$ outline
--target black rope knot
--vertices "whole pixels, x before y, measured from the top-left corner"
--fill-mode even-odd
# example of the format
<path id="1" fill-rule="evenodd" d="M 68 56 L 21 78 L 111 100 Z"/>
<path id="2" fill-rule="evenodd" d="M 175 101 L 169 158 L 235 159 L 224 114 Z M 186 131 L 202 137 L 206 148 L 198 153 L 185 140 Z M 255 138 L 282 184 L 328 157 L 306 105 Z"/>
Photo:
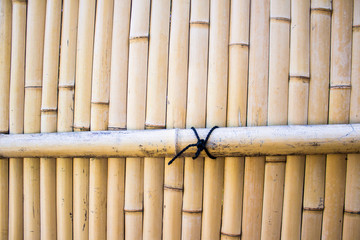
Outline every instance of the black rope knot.
<path id="1" fill-rule="evenodd" d="M 209 132 L 205 140 L 200 138 L 195 128 L 193 127 L 191 127 L 198 141 L 194 144 L 190 144 L 183 149 L 171 159 L 168 163 L 168 165 L 172 164 L 173 161 L 177 158 L 184 152 L 191 147 L 197 147 L 197 151 L 194 156 L 193 159 L 195 159 L 200 155 L 201 151 L 205 151 L 208 157 L 212 159 L 216 159 L 217 158 L 212 155 L 211 155 L 206 147 L 206 144 L 211 134 L 218 126 L 214 126 Z"/>

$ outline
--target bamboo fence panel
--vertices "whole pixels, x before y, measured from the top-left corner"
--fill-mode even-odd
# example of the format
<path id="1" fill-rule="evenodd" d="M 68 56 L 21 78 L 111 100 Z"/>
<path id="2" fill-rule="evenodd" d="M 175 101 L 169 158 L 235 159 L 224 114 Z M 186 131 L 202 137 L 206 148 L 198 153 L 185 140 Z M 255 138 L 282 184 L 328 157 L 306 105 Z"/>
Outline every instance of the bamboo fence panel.
<path id="1" fill-rule="evenodd" d="M 58 132 L 68 132 L 73 130 L 74 104 L 75 71 L 77 30 L 79 1 L 65 0 L 63 3 L 62 27 L 61 34 L 61 47 L 59 73 L 59 83 L 58 116 L 57 127 Z M 57 239 L 71 239 L 73 234 L 72 226 L 73 212 L 73 193 L 72 195 L 73 187 L 72 175 L 73 171 L 73 162 L 71 158 L 58 158 L 56 161 L 56 171 L 57 209 Z"/>
<path id="2" fill-rule="evenodd" d="M 0 117 L 0 133 L 9 133 L 9 97 L 10 81 L 11 45 L 12 3 L 10 0 L 0 1 Z M 0 216 L 2 216 L 0 219 L 0 240 L 8 239 L 8 233 L 9 201 L 9 159 L 0 159 Z"/>
<path id="3" fill-rule="evenodd" d="M 62 4 L 60 0 L 48 2 L 46 5 L 45 29 L 44 40 L 43 73 L 42 77 L 43 83 L 41 102 L 41 132 L 57 132 L 57 92 L 58 76 L 59 54 L 60 34 L 61 10 Z M 56 239 L 57 230 L 56 225 L 56 162 L 55 158 L 40 158 L 40 239 Z"/>
<path id="4" fill-rule="evenodd" d="M 360 180 L 360 154 L 349 154 L 347 158 L 346 184 L 345 195 L 344 222 L 342 239 L 346 240 L 349 239 L 356 239 L 360 238 L 360 227 L 359 229 L 360 221 Z M 360 50 L 360 33 L 359 29 L 360 23 L 360 1 L 354 1 L 353 9 L 352 54 L 351 84 L 352 88 L 350 102 L 350 123 L 356 123 L 360 122 Z"/>
<path id="5" fill-rule="evenodd" d="M 207 77 L 208 55 L 209 12 L 209 0 L 191 1 L 190 31 L 189 36 L 189 58 L 188 81 L 187 97 L 186 128 L 196 127 L 195 128 L 205 127 L 206 109 L 206 99 Z M 204 158 L 198 157 L 197 159 L 185 158 L 184 173 L 184 187 L 182 213 L 182 239 L 201 239 L 201 232 L 203 192 L 203 176 Z M 202 89 L 205 91 L 198 91 Z"/>
<path id="6" fill-rule="evenodd" d="M 27 6 L 26 2 L 13 1 L 12 12 L 12 32 L 11 55 L 11 65 L 9 110 L 9 134 L 19 134 L 23 133 L 24 121 L 24 92 L 25 70 L 25 60 L 26 14 Z M 23 239 L 23 158 L 10 158 L 9 162 L 9 239 L 15 239 L 13 240 Z"/>
<path id="7" fill-rule="evenodd" d="M 269 45 L 269 26 L 270 10 L 269 12 L 270 1 L 261 1 L 255 0 L 251 2 L 250 17 L 250 40 L 249 63 L 248 97 L 247 116 L 247 126 L 266 125 L 268 108 L 267 110 L 269 55 L 268 49 Z M 244 184 L 243 206 L 242 227 L 242 239 L 260 239 L 261 230 L 264 180 L 265 157 L 245 157 Z"/>
<path id="8" fill-rule="evenodd" d="M 229 80 L 227 105 L 227 127 L 233 127 L 246 126 L 247 98 L 248 62 L 249 40 L 250 0 L 241 0 L 239 1 L 231 1 L 230 17 L 229 54 Z M 224 174 L 224 195 L 221 234 L 221 239 L 240 239 L 241 235 L 242 201 L 243 196 L 244 164 L 244 157 L 225 157 Z"/>
<path id="9" fill-rule="evenodd" d="M 290 1 L 278 1 L 270 0 L 270 34 L 269 57 L 269 80 L 268 103 L 268 125 L 282 125 L 287 124 L 288 119 L 287 115 L 288 105 L 288 87 L 289 65 L 289 49 L 290 15 Z M 264 186 L 263 209 L 262 218 L 261 239 L 280 239 L 281 231 L 281 223 L 283 202 L 285 166 L 286 157 L 282 156 L 274 156 L 270 157 L 266 157 L 265 167 Z"/>
<path id="10" fill-rule="evenodd" d="M 24 114 L 24 133 L 33 133 L 40 132 L 41 119 L 40 119 L 42 88 L 43 59 L 44 41 L 46 1 L 42 0 L 28 1 L 27 16 L 26 45 L 25 89 Z M 24 239 L 40 239 L 40 162 L 39 158 L 24 158 L 23 176 L 24 184 Z"/>
<path id="11" fill-rule="evenodd" d="M 125 1 L 115 0 L 114 3 L 113 23 L 112 46 L 111 64 L 110 85 L 109 119 L 108 130 L 115 130 L 126 129 L 126 114 L 127 80 L 129 41 L 130 15 L 131 0 Z M 125 158 L 108 158 L 108 179 L 107 183 L 108 187 L 107 204 L 107 239 L 124 239 L 124 233 L 125 221 L 124 216 L 125 182 Z"/>
<path id="12" fill-rule="evenodd" d="M 290 63 L 289 76 L 290 74 L 289 87 L 288 116 L 288 124 L 292 125 L 297 124 L 307 124 L 309 82 L 310 44 L 310 1 L 293 1 L 291 4 Z M 301 235 L 301 222 L 302 206 L 303 184 L 305 161 L 305 156 L 287 156 L 287 160 L 285 170 L 285 182 L 283 206 L 282 228 L 281 239 L 300 239 Z"/>
<path id="13" fill-rule="evenodd" d="M 75 84 L 74 121 L 74 131 L 90 131 L 90 116 L 92 76 L 94 30 L 95 16 L 95 0 L 89 1 L 83 0 L 79 0 L 79 9 L 78 18 L 76 65 Z M 73 194 L 73 235 L 74 239 L 88 240 L 89 236 L 89 158 L 73 158 L 73 192 L 77 194 Z"/>
<path id="14" fill-rule="evenodd" d="M 171 11 L 171 21 L 169 51 L 167 103 L 167 109 L 166 128 L 185 128 L 187 104 L 187 89 L 188 67 L 188 45 L 190 6 L 190 0 L 176 1 L 172 2 Z M 183 189 L 184 158 L 181 157 L 168 166 L 169 158 L 165 158 L 164 181 L 163 226 L 163 240 L 169 239 L 176 240 L 181 238 L 181 232 Z"/>
<path id="15" fill-rule="evenodd" d="M 128 90 L 127 109 L 127 129 L 144 129 L 146 109 L 146 84 L 147 84 L 149 29 L 150 11 L 150 0 L 133 0 L 132 7 L 130 27 L 129 46 Z M 143 184 L 144 170 L 144 163 L 142 158 L 126 158 L 126 165 L 125 192 L 125 204 L 124 208 L 125 214 L 125 239 L 141 239 L 143 234 L 143 198 L 144 188 Z"/>
<path id="16" fill-rule="evenodd" d="M 308 124 L 326 124 L 328 119 L 329 76 L 330 62 L 330 51 L 331 1 L 318 0 L 320 1 L 311 1 L 310 55 L 310 73 L 311 79 L 309 87 L 309 97 Z M 321 235 L 322 216 L 324 207 L 325 166 L 325 155 L 307 155 L 305 172 L 303 204 L 302 229 L 301 239 L 320 239 Z"/>
<path id="17" fill-rule="evenodd" d="M 352 25 L 353 1 L 333 1 L 332 29 L 331 42 L 331 63 L 330 86 L 329 109 L 329 124 L 344 123 L 349 123 L 351 79 L 351 63 L 352 29 Z M 323 217 L 322 234 L 322 238 L 336 238 L 341 239 L 342 233 L 345 188 L 346 168 L 346 155 L 339 154 L 337 155 L 327 155 L 325 187 L 325 207 Z"/>
<path id="18" fill-rule="evenodd" d="M 150 34 L 148 68 L 147 98 L 146 101 L 146 118 L 145 129 L 165 129 L 166 107 L 167 78 L 168 62 L 168 47 L 169 31 L 170 9 L 170 0 L 162 0 L 164 1 L 152 2 L 151 11 Z M 144 200 L 143 239 L 162 239 L 162 220 L 163 198 L 164 158 L 144 158 Z"/>
<path id="19" fill-rule="evenodd" d="M 230 1 L 220 1 L 214 0 L 210 2 L 210 21 L 211 23 L 209 35 L 209 55 L 207 99 L 207 107 L 206 126 L 209 128 L 215 126 L 226 127 L 227 95 L 228 65 L 228 46 L 230 5 Z M 203 217 L 202 226 L 202 232 L 201 237 L 204 239 L 219 239 L 221 230 L 221 215 L 223 196 L 224 160 L 224 158 L 217 158 L 216 160 L 206 157 L 204 163 Z M 224 59 L 221 61 L 218 59 Z"/>

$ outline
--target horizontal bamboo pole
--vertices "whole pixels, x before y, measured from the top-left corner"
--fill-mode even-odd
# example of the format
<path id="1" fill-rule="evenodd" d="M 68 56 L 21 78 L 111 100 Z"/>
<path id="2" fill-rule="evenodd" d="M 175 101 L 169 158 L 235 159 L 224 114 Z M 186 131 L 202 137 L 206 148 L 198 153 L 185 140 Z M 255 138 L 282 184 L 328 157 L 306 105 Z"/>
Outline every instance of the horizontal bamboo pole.
<path id="1" fill-rule="evenodd" d="M 196 143 L 196 137 L 191 129 L 164 129 L 162 130 L 134 130 L 105 132 L 107 131 L 83 132 L 46 133 L 36 134 L 0 134 L 0 158 L 15 157 L 171 157 L 190 144 Z M 337 125 L 332 125 L 280 126 L 229 128 L 218 128 L 212 133 L 207 145 L 210 153 L 217 157 L 276 155 L 328 154 L 343 153 L 360 153 L 360 124 Z M 197 129 L 200 138 L 205 138 L 210 129 Z M 183 155 L 187 157 L 194 155 L 197 149 L 193 147 L 187 150 Z M 199 156 L 205 156 L 204 152 Z"/>

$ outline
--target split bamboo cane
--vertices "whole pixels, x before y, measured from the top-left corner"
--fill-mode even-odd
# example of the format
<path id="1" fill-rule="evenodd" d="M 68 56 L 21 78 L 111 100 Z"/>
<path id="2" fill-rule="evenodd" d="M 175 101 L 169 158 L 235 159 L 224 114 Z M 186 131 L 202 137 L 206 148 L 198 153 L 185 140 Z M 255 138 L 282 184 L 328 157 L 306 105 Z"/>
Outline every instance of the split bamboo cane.
<path id="1" fill-rule="evenodd" d="M 290 65 L 289 76 L 290 74 L 289 87 L 288 114 L 288 125 L 302 124 L 306 124 L 308 116 L 309 68 L 310 59 L 309 57 L 310 47 L 309 43 L 310 37 L 310 0 L 304 1 L 292 1 L 291 6 L 291 20 Z M 285 182 L 283 206 L 282 226 L 281 239 L 300 239 L 301 235 L 301 223 L 302 203 L 305 156 L 287 156 L 287 160 L 285 170 Z"/>
<path id="2" fill-rule="evenodd" d="M 287 124 L 288 119 L 287 115 L 288 105 L 288 87 L 289 65 L 289 43 L 290 21 L 290 0 L 270 0 L 270 31 L 269 74 L 268 119 L 268 125 L 282 125 Z M 283 156 L 275 156 L 273 157 L 266 157 L 264 185 L 264 192 L 262 220 L 261 239 L 280 239 L 281 231 L 281 223 L 283 202 L 285 165 L 286 158 Z"/>
<path id="3" fill-rule="evenodd" d="M 148 59 L 148 50 L 149 30 L 150 0 L 134 0 L 132 3 L 132 8 L 130 28 L 129 45 L 128 91 L 127 112 L 127 129 L 144 129 L 145 122 L 146 100 L 147 67 Z M 125 214 L 125 239 L 142 239 L 143 231 L 143 173 L 143 158 L 127 158 L 126 161 L 125 199 L 125 204 L 124 208 Z"/>
<path id="4" fill-rule="evenodd" d="M 333 4 L 331 47 L 331 63 L 330 86 L 329 109 L 329 124 L 345 123 L 349 122 L 351 79 L 351 63 L 352 27 L 353 1 L 349 0 L 345 1 L 339 1 L 335 0 Z M 345 188 L 346 168 L 346 155 L 327 155 L 325 187 L 325 207 L 323 217 L 322 234 L 322 238 L 337 239 L 341 239 L 342 233 Z"/>
<path id="5" fill-rule="evenodd" d="M 24 110 L 24 133 L 33 133 L 40 132 L 41 122 L 40 116 L 41 108 L 42 84 L 43 62 L 44 38 L 45 21 L 46 1 L 44 0 L 28 1 L 26 41 L 25 93 Z M 23 170 L 24 190 L 24 239 L 40 239 L 40 160 L 37 158 L 25 158 Z"/>
<path id="6" fill-rule="evenodd" d="M 165 128 L 166 108 L 167 76 L 168 64 L 168 47 L 169 31 L 170 9 L 170 0 L 161 0 L 163 1 L 152 2 L 151 11 L 150 34 L 148 69 L 148 74 L 146 112 L 146 121 L 145 128 L 150 129 L 160 129 Z M 144 158 L 144 200 L 143 239 L 162 239 L 162 224 L 163 194 L 164 158 Z"/>
<path id="7" fill-rule="evenodd" d="M 74 109 L 74 131 L 89 131 L 90 127 L 90 112 L 91 88 L 93 56 L 93 45 L 95 14 L 95 0 L 90 1 L 86 0 L 79 0 L 79 7 L 78 20 L 76 64 L 76 83 Z M 87 240 L 89 237 L 89 158 L 74 158 L 73 163 L 73 234 L 74 239 Z"/>
<path id="8" fill-rule="evenodd" d="M 249 34 L 250 0 L 241 0 L 239 1 L 231 1 L 230 20 L 229 53 L 229 75 L 227 119 L 227 127 L 233 127 L 246 126 L 247 98 L 248 68 Z M 244 157 L 225 157 L 224 176 L 224 197 L 222 223 L 221 234 L 221 239 L 240 239 L 241 233 L 242 204 L 244 172 Z"/>
<path id="9" fill-rule="evenodd" d="M 92 82 L 91 111 L 91 131 L 107 130 L 108 126 L 109 97 L 110 79 L 111 43 L 112 39 L 113 7 L 114 0 L 97 1 L 94 46 L 93 67 Z M 106 239 L 107 201 L 107 159 L 95 158 L 91 158 L 89 169 L 90 174 L 89 185 L 89 239 Z"/>
<path id="10" fill-rule="evenodd" d="M 75 74 L 75 66 L 78 14 L 79 0 L 65 0 L 63 3 L 63 14 L 62 19 L 60 64 L 59 83 L 58 115 L 57 128 L 58 132 L 68 132 L 73 130 L 73 118 Z M 73 217 L 73 209 L 72 205 L 73 201 L 73 183 L 72 179 L 73 169 L 73 162 L 71 158 L 58 158 L 56 161 L 57 195 L 57 239 L 71 239 L 73 235 L 72 225 Z"/>
<path id="11" fill-rule="evenodd" d="M 43 76 L 42 74 L 43 83 L 41 109 L 41 132 L 56 132 L 57 128 L 57 92 L 59 53 L 60 35 L 61 11 L 62 4 L 60 0 L 48 2 L 46 6 L 45 32 L 44 39 Z M 40 239 L 56 239 L 56 185 L 56 165 L 55 158 L 40 158 Z"/>
<path id="12" fill-rule="evenodd" d="M 115 130 L 126 129 L 127 79 L 128 63 L 129 41 L 130 16 L 131 6 L 131 0 L 123 1 L 119 0 L 115 0 L 114 3 L 112 45 L 111 65 L 110 86 L 109 120 L 108 130 Z M 108 179 L 107 183 L 108 187 L 107 204 L 107 239 L 124 239 L 125 235 L 124 233 L 125 223 L 124 215 L 125 183 L 125 158 L 108 158 Z"/>
<path id="13" fill-rule="evenodd" d="M 191 6 L 189 48 L 189 59 L 187 101 L 186 128 L 194 127 L 196 128 L 205 127 L 206 111 L 206 101 L 207 77 L 208 55 L 208 42 L 209 20 L 209 0 L 192 1 Z M 201 239 L 201 235 L 203 180 L 203 172 L 204 158 L 200 157 L 195 160 L 191 158 L 185 158 L 184 175 L 184 188 L 182 212 L 182 239 L 185 240 Z"/>
<path id="14" fill-rule="evenodd" d="M 347 164 L 345 198 L 344 220 L 343 231 L 343 240 L 352 239 L 360 239 L 360 162 L 360 155 L 349 154 L 347 158 Z M 353 25 L 352 48 L 352 60 L 351 83 L 352 87 L 350 105 L 350 123 L 360 123 L 360 30 L 360 1 L 354 1 L 353 10 Z"/>
<path id="15" fill-rule="evenodd" d="M 185 0 L 181 1 L 172 1 L 169 52 L 168 86 L 167 97 L 167 109 L 166 128 L 185 128 L 186 117 L 188 64 L 188 43 L 190 7 L 190 0 Z M 168 166 L 169 158 L 165 159 L 164 182 L 163 238 L 165 240 L 179 240 L 181 236 L 182 206 L 184 159 L 181 157 Z"/>
<path id="16" fill-rule="evenodd" d="M 256 0 L 251 2 L 250 27 L 250 40 L 249 63 L 248 103 L 247 114 L 247 126 L 266 125 L 267 119 L 267 108 L 269 56 L 268 48 L 269 44 L 269 23 L 270 13 L 269 8 L 270 4 L 270 0 L 262 1 Z M 263 197 L 264 172 L 265 164 L 265 157 L 258 157 L 250 158 L 245 158 L 244 183 L 243 208 L 242 225 L 242 239 L 260 239 L 261 230 Z"/>
<path id="17" fill-rule="evenodd" d="M 331 9 L 331 1 L 328 0 L 324 1 L 321 0 L 317 1 L 311 1 L 311 20 L 310 43 L 310 73 L 311 79 L 309 87 L 309 99 L 308 124 L 326 124 L 328 117 L 329 74 L 330 60 L 330 43 Z M 320 239 L 321 235 L 322 215 L 324 207 L 325 164 L 325 155 L 307 155 L 306 160 L 303 208 L 301 239 Z"/>
<path id="18" fill-rule="evenodd" d="M 227 96 L 228 66 L 228 44 L 230 1 L 211 0 L 210 15 L 209 50 L 209 60 L 207 97 L 207 112 L 206 127 L 221 126 L 226 126 Z M 220 239 L 221 215 L 223 196 L 224 159 L 224 158 L 213 159 L 206 157 L 204 163 L 204 185 L 202 231 L 202 239 Z M 221 61 L 218 59 L 224 59 Z"/>
<path id="19" fill-rule="evenodd" d="M 26 15 L 27 6 L 26 1 L 13 1 L 12 12 L 12 33 L 11 56 L 10 101 L 9 99 L 9 134 L 16 134 L 23 133 L 24 119 L 24 90 L 25 68 Z M 23 239 L 23 158 L 10 158 L 9 161 L 9 239 L 19 240 Z"/>
<path id="20" fill-rule="evenodd" d="M 11 0 L 0 1 L 0 117 L 0 133 L 9 133 L 9 94 L 10 84 L 11 44 L 12 4 Z M 0 159 L 0 229 L 0 240 L 8 239 L 8 235 L 9 199 L 9 159 Z"/>

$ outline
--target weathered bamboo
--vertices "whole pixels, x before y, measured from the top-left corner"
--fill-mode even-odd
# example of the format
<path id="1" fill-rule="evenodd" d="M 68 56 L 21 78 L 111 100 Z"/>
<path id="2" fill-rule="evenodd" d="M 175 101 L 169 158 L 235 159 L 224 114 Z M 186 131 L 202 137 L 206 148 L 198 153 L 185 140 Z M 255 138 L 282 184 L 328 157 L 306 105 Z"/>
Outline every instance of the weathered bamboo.
<path id="1" fill-rule="evenodd" d="M 9 134 L 18 134 L 23 133 L 24 119 L 24 90 L 25 68 L 25 50 L 26 28 L 26 12 L 27 6 L 26 2 L 13 1 L 12 12 L 12 33 L 11 56 L 11 70 L 10 89 L 9 112 Z M 9 161 L 9 239 L 15 239 L 13 240 L 23 239 L 23 159 L 19 158 L 10 158 Z"/>
<path id="2" fill-rule="evenodd" d="M 335 0 L 333 6 L 331 44 L 331 63 L 330 86 L 329 109 L 329 124 L 348 123 L 349 121 L 350 98 L 351 62 L 352 25 L 353 1 L 349 0 L 345 1 L 339 1 Z M 323 217 L 322 234 L 322 238 L 337 239 L 341 239 L 342 233 L 345 188 L 346 166 L 346 155 L 328 155 L 326 165 L 325 194 L 325 207 Z"/>
<path id="3" fill-rule="evenodd" d="M 76 83 L 74 109 L 74 131 L 88 131 L 90 128 L 90 109 L 92 73 L 93 55 L 93 41 L 94 33 L 95 11 L 95 0 L 89 1 L 83 0 L 79 0 L 79 11 L 78 20 L 76 66 Z M 83 158 L 73 158 L 73 194 L 73 208 L 73 235 L 74 239 L 88 240 L 89 236 L 89 159 Z"/>
<path id="4" fill-rule="evenodd" d="M 189 63 L 188 78 L 186 128 L 194 127 L 196 128 L 205 127 L 206 109 L 206 101 L 207 77 L 208 55 L 208 42 L 209 20 L 209 0 L 191 1 L 191 8 L 189 42 Z M 203 180 L 203 171 L 204 159 L 199 157 L 195 161 L 191 158 L 185 158 L 184 175 L 184 188 L 182 212 L 182 239 L 200 239 L 201 235 Z M 203 91 L 198 90 L 203 89 Z"/>
<path id="5" fill-rule="evenodd" d="M 107 130 L 108 126 L 109 95 L 110 81 L 110 71 L 111 51 L 113 12 L 113 0 L 107 0 L 105 1 L 97 2 L 94 44 L 93 69 L 92 80 L 91 111 L 91 131 Z M 89 171 L 90 175 L 89 184 L 89 239 L 106 239 L 106 222 L 107 218 L 106 214 L 107 210 L 107 159 L 95 158 L 91 158 L 90 161 Z"/>
<path id="6" fill-rule="evenodd" d="M 45 18 L 46 4 L 46 0 L 28 1 L 27 16 L 26 45 L 25 90 L 24 113 L 24 133 L 33 133 L 40 132 L 41 119 L 40 119 L 42 88 L 43 59 L 44 41 Z M 25 158 L 23 170 L 24 190 L 24 239 L 40 239 L 40 160 L 37 158 Z"/>
<path id="7" fill-rule="evenodd" d="M 289 87 L 288 114 L 288 125 L 303 124 L 307 124 L 309 76 L 309 66 L 310 60 L 309 56 L 310 48 L 309 42 L 310 38 L 310 0 L 304 1 L 291 1 L 291 18 L 290 65 L 289 76 L 290 74 Z M 301 235 L 301 226 L 302 204 L 305 156 L 288 156 L 287 159 L 285 173 L 285 182 L 283 206 L 281 239 L 300 239 Z"/>
<path id="8" fill-rule="evenodd" d="M 150 35 L 148 69 L 147 98 L 146 103 L 146 121 L 145 128 L 150 129 L 158 129 L 165 128 L 166 108 L 167 76 L 168 64 L 168 47 L 169 31 L 170 9 L 170 0 L 164 0 L 162 1 L 152 2 L 151 10 Z M 144 200 L 143 239 L 162 239 L 162 220 L 163 198 L 164 158 L 144 158 Z"/>
<path id="9" fill-rule="evenodd" d="M 345 195 L 344 222 L 342 239 L 346 240 L 348 239 L 360 239 L 360 227 L 359 229 L 360 218 L 360 155 L 350 154 L 347 157 L 346 186 Z M 353 15 L 352 58 L 351 83 L 352 89 L 350 103 L 350 123 L 360 123 L 360 49 L 360 5 L 360 1 L 354 1 L 353 10 L 354 8 Z"/>
<path id="10" fill-rule="evenodd" d="M 267 117 L 268 74 L 269 52 L 269 34 L 270 0 L 262 1 L 256 0 L 251 2 L 250 25 L 250 41 L 249 64 L 248 102 L 247 114 L 247 126 L 266 125 Z M 263 192 L 265 157 L 245 158 L 244 183 L 243 208 L 242 225 L 242 239 L 260 239 L 262 216 Z"/>
<path id="11" fill-rule="evenodd" d="M 127 81 L 128 59 L 129 37 L 131 2 L 130 0 L 125 1 L 115 0 L 114 3 L 114 9 L 112 43 L 111 68 L 110 83 L 109 121 L 108 130 L 115 130 L 126 129 Z M 107 183 L 108 187 L 107 204 L 107 239 L 124 239 L 125 235 L 124 232 L 125 222 L 124 218 L 125 178 L 125 158 L 108 158 L 108 179 Z"/>
<path id="12" fill-rule="evenodd" d="M 269 63 L 268 120 L 268 125 L 282 125 L 287 124 L 288 119 L 287 115 L 288 105 L 288 87 L 289 65 L 289 49 L 290 15 L 290 1 L 286 0 L 270 0 L 270 40 Z M 280 239 L 281 231 L 281 224 L 283 201 L 284 186 L 285 164 L 286 157 L 281 156 L 266 157 L 264 185 L 264 192 L 261 235 L 261 239 Z"/>
<path id="13" fill-rule="evenodd" d="M 147 67 L 148 57 L 149 24 L 150 16 L 150 0 L 134 0 L 132 3 L 132 8 L 130 28 L 129 45 L 128 91 L 127 112 L 127 129 L 144 129 L 145 122 L 146 100 Z M 139 158 L 127 158 L 126 161 L 125 199 L 125 204 L 124 208 L 125 214 L 125 239 L 141 239 L 143 234 L 143 223 L 142 225 L 143 213 L 143 159 Z"/>
<path id="14" fill-rule="evenodd" d="M 41 109 L 41 132 L 56 132 L 57 128 L 57 92 L 58 74 L 59 54 L 60 34 L 61 12 L 61 0 L 48 2 L 46 5 L 46 15 L 45 24 L 44 45 L 43 68 L 43 73 L 42 77 L 43 81 Z M 41 158 L 40 163 L 40 239 L 56 239 L 56 190 L 56 165 L 55 158 Z"/>
<path id="15" fill-rule="evenodd" d="M 311 1 L 310 56 L 310 73 L 311 79 L 309 87 L 309 99 L 308 124 L 327 124 L 328 115 L 329 74 L 330 60 L 330 37 L 331 15 L 331 1 L 328 0 L 324 1 L 320 0 L 318 1 Z M 325 155 L 307 155 L 306 160 L 303 207 L 302 226 L 301 239 L 320 239 L 321 235 L 322 215 L 324 207 L 325 164 Z"/>
<path id="16" fill-rule="evenodd" d="M 185 128 L 186 114 L 187 76 L 188 78 L 188 41 L 190 6 L 190 0 L 172 2 L 169 54 L 168 86 L 167 97 L 167 109 L 166 128 Z M 170 165 L 167 164 L 171 159 L 165 159 L 164 183 L 164 199 L 163 222 L 163 239 L 166 240 L 170 239 L 179 240 L 181 237 L 182 205 L 183 185 L 184 158 L 178 158 L 175 162 Z"/>
<path id="17" fill-rule="evenodd" d="M 10 93 L 9 91 L 10 87 L 11 45 L 12 1 L 10 0 L 0 1 L 0 117 L 0 133 L 9 133 L 9 97 Z M 9 159 L 0 159 L 0 229 L 0 239 L 3 240 L 8 239 L 8 235 L 9 197 Z"/>
<path id="18" fill-rule="evenodd" d="M 73 127 L 73 118 L 75 74 L 75 67 L 76 47 L 77 33 L 78 11 L 79 1 L 65 0 L 63 3 L 63 13 L 62 20 L 60 66 L 59 79 L 59 92 L 58 115 L 57 128 L 58 132 L 65 132 L 72 131 Z M 72 181 L 73 163 L 71 158 L 58 158 L 56 161 L 57 195 L 57 239 L 71 239 L 73 234 L 72 227 L 73 213 L 73 209 L 72 205 L 73 201 L 73 190 Z"/>
<path id="19" fill-rule="evenodd" d="M 227 96 L 228 64 L 228 48 L 230 1 L 225 1 L 211 0 L 210 5 L 210 23 L 211 21 L 209 36 L 209 60 L 207 97 L 207 106 L 206 127 L 220 126 L 221 127 L 226 126 Z M 204 185 L 203 208 L 202 231 L 201 237 L 204 239 L 219 239 L 221 230 L 221 212 L 223 197 L 224 158 L 217 158 L 216 160 L 206 157 L 204 163 Z M 217 60 L 224 59 L 221 61 Z"/>

